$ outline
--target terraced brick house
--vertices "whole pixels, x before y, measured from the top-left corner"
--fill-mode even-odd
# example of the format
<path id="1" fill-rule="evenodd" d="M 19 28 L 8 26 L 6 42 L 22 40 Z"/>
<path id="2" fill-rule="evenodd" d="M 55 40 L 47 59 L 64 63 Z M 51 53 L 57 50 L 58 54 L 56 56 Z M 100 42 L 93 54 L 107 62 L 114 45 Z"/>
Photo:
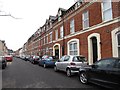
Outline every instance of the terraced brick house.
<path id="1" fill-rule="evenodd" d="M 59 58 L 64 55 L 84 55 L 87 59 L 89 64 L 93 64 L 96 61 L 102 58 L 111 57 L 120 57 L 120 8 L 120 2 L 114 2 L 111 0 L 102 0 L 102 2 L 94 1 L 96 0 L 91 0 L 91 2 L 85 2 L 85 0 L 78 0 L 77 2 L 68 9 L 59 8 L 56 16 L 51 16 L 47 19 L 45 24 L 38 29 L 31 38 L 27 41 L 29 48 L 29 54 L 34 54 L 41 55 L 48 54 L 52 56 L 57 56 L 55 57 Z"/>

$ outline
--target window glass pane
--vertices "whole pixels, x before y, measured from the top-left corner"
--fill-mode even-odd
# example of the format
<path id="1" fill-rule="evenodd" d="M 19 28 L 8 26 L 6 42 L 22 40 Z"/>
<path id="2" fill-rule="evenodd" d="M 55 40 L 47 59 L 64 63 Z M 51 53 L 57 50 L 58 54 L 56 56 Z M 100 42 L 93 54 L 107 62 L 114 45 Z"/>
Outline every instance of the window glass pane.
<path id="1" fill-rule="evenodd" d="M 75 19 L 71 20 L 70 25 L 70 33 L 73 33 L 74 31 L 74 20 Z"/>
<path id="2" fill-rule="evenodd" d="M 71 52 L 70 50 L 70 55 L 74 55 L 72 50 Z"/>
<path id="3" fill-rule="evenodd" d="M 89 11 L 83 13 L 83 28 L 85 28 L 89 27 L 89 17 L 88 12 Z"/>
<path id="4" fill-rule="evenodd" d="M 88 17 L 88 12 L 84 12 L 84 19 L 85 21 Z"/>
<path id="5" fill-rule="evenodd" d="M 111 9 L 111 2 L 110 1 L 112 0 L 107 1 L 109 0 L 107 0 L 103 2 L 103 11 L 108 10 L 110 7 Z"/>
<path id="6" fill-rule="evenodd" d="M 63 26 L 61 26 L 60 29 L 60 36 L 62 39 L 63 35 Z"/>
<path id="7" fill-rule="evenodd" d="M 77 43 L 74 43 L 74 49 L 77 49 Z"/>
<path id="8" fill-rule="evenodd" d="M 75 42 L 71 42 L 69 45 L 69 49 L 70 55 L 78 55 L 77 46 L 77 42 L 73 41 Z"/>
<path id="9" fill-rule="evenodd" d="M 103 0 L 103 20 L 105 21 L 113 19 L 112 18 L 112 9 L 111 0 Z"/>
<path id="10" fill-rule="evenodd" d="M 70 50 L 72 50 L 72 44 L 70 44 Z"/>
<path id="11" fill-rule="evenodd" d="M 78 55 L 77 49 L 75 52 L 74 50 L 74 55 Z"/>
<path id="12" fill-rule="evenodd" d="M 118 56 L 120 59 L 120 47 L 118 47 Z"/>
<path id="13" fill-rule="evenodd" d="M 120 32 L 117 36 L 118 40 L 118 45 L 120 45 Z"/>
<path id="14" fill-rule="evenodd" d="M 58 38 L 58 30 L 56 30 L 56 41 Z"/>
<path id="15" fill-rule="evenodd" d="M 103 15 L 103 19 L 107 21 L 107 20 L 111 20 L 112 18 L 112 9 L 108 9 L 110 10 L 104 11 Z"/>

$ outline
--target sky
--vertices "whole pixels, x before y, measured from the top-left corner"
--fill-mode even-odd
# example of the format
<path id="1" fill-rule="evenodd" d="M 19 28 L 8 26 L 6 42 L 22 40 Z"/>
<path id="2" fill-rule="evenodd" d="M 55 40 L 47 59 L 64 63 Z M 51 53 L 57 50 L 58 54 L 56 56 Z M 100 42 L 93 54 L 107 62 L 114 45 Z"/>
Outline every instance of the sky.
<path id="1" fill-rule="evenodd" d="M 75 2 L 75 0 L 0 0 L 0 13 L 5 14 L 10 14 L 15 17 L 15 18 L 8 16 L 0 16 L 0 40 L 5 40 L 6 44 L 6 46 L 10 49 L 16 50 L 22 47 L 27 41 L 30 36 L 36 32 L 38 28 L 45 24 L 46 19 L 50 18 L 49 17 L 49 15 L 56 16 L 57 12 L 58 12 L 58 8 L 62 8 L 67 9 L 72 6 Z"/>

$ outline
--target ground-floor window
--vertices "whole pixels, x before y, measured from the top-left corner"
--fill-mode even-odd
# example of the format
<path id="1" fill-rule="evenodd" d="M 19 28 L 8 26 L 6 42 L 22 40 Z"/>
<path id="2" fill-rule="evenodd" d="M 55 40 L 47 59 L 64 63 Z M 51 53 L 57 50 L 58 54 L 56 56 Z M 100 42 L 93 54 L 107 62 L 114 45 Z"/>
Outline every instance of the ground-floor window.
<path id="1" fill-rule="evenodd" d="M 71 42 L 70 41 L 69 48 L 70 55 L 78 55 L 77 46 L 77 42 L 75 41 Z"/>
<path id="2" fill-rule="evenodd" d="M 68 41 L 67 45 L 68 49 L 68 55 L 79 55 L 79 40 L 77 39 L 73 39 L 69 41 Z"/>
<path id="3" fill-rule="evenodd" d="M 117 35 L 118 47 L 118 57 L 120 57 L 120 31 Z"/>

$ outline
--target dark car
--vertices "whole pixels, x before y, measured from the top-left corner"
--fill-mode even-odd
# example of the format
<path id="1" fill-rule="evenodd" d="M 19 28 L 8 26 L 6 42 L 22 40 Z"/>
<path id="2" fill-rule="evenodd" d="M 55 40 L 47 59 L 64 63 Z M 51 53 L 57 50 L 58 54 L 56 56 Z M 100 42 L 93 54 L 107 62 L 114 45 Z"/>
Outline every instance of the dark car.
<path id="1" fill-rule="evenodd" d="M 3 68 L 1 69 L 5 69 L 7 65 L 7 62 L 4 56 L 0 56 L 0 69 Z"/>
<path id="2" fill-rule="evenodd" d="M 30 55 L 26 55 L 25 57 L 25 61 L 29 61 L 30 57 L 31 59 Z"/>
<path id="3" fill-rule="evenodd" d="M 45 68 L 49 66 L 50 67 L 54 67 L 56 61 L 57 60 L 53 59 L 54 58 L 46 55 L 41 58 L 43 59 L 40 58 L 39 62 L 39 66 L 43 66 Z"/>
<path id="4" fill-rule="evenodd" d="M 80 83 L 87 84 L 89 82 L 91 82 L 95 84 L 96 84 L 109 88 L 120 88 L 120 58 L 104 58 L 106 59 L 102 59 L 98 61 L 92 65 L 91 65 L 87 67 L 81 67 L 79 70 L 79 80 L 82 82 Z"/>

